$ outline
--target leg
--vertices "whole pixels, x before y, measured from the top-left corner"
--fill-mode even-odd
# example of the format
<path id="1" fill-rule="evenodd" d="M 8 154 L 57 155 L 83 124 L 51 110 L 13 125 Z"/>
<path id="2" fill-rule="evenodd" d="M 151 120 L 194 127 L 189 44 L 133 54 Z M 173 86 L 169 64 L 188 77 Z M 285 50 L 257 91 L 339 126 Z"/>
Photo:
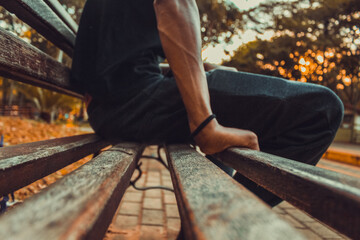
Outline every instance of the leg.
<path id="1" fill-rule="evenodd" d="M 106 138 L 150 143 L 156 144 L 167 142 L 186 142 L 190 133 L 188 125 L 186 110 L 184 106 L 174 78 L 163 77 L 152 80 L 150 84 L 143 84 L 136 93 L 132 93 L 132 97 L 128 96 L 124 99 L 123 95 L 109 97 L 105 96 L 101 99 L 93 99 L 88 107 L 89 121 L 96 133 Z"/>
<path id="2" fill-rule="evenodd" d="M 325 87 L 312 84 L 306 84 L 270 77 L 246 73 L 217 70 L 210 74 L 208 81 L 213 110 L 218 117 L 219 122 L 225 126 L 247 129 L 254 131 L 258 135 L 260 147 L 262 151 L 310 164 L 315 165 L 332 141 L 339 126 L 343 115 L 343 108 L 342 104 L 336 95 Z M 272 194 L 238 173 L 233 177 L 269 204 L 273 206 L 282 201 Z"/>
<path id="3" fill-rule="evenodd" d="M 208 74 L 208 80 L 212 107 L 220 123 L 225 126 L 252 130 L 258 135 L 261 150 L 270 153 L 306 163 L 315 165 L 331 142 L 342 119 L 343 109 L 342 103 L 334 93 L 322 86 L 289 81 L 278 78 L 231 71 L 215 70 Z M 189 131 L 186 112 L 176 85 L 174 78 L 162 78 L 156 80 L 129 100 L 125 102 L 113 100 L 106 102 L 93 102 L 89 110 L 90 122 L 97 133 L 110 138 L 114 137 L 129 141 L 143 141 L 155 143 L 164 142 L 184 142 L 188 140 Z M 233 177 L 251 190 L 270 205 L 276 205 L 281 200 L 238 173 Z"/>

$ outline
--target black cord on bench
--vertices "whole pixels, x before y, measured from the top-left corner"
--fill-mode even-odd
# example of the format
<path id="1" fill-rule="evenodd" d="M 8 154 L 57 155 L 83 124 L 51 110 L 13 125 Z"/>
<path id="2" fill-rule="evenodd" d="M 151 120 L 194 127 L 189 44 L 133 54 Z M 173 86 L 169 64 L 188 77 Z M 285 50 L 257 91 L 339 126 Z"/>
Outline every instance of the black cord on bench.
<path id="1" fill-rule="evenodd" d="M 160 186 L 142 187 L 138 187 L 136 186 L 136 182 L 140 179 L 142 175 L 142 171 L 141 168 L 142 162 L 139 162 L 136 168 L 139 172 L 138 176 L 132 181 L 130 181 L 130 185 L 134 187 L 134 189 L 141 191 L 144 191 L 154 189 L 160 189 L 173 192 L 175 191 L 171 188 L 164 186 Z M 159 145 L 158 148 L 157 152 L 158 156 L 157 157 L 145 155 L 140 158 L 142 158 L 153 159 L 159 161 L 165 168 L 169 170 L 169 168 L 165 162 L 162 158 L 160 152 L 161 148 L 163 148 L 163 147 Z"/>
<path id="2" fill-rule="evenodd" d="M 140 179 L 142 175 L 142 171 L 140 167 L 141 167 L 142 163 L 141 161 L 137 166 L 136 168 L 139 172 L 139 175 L 132 181 L 130 181 L 130 185 L 134 187 L 133 188 L 140 191 L 144 191 L 154 189 L 160 189 L 169 191 L 173 192 L 175 191 L 171 188 L 163 186 L 159 186 L 143 187 L 138 187 L 136 186 L 136 182 Z"/>
<path id="3" fill-rule="evenodd" d="M 163 147 L 164 146 L 160 146 L 159 144 L 157 151 L 157 157 L 146 155 L 141 156 L 141 158 L 153 159 L 156 160 L 162 164 L 165 168 L 169 170 L 169 167 L 168 166 L 162 158 L 160 154 L 160 152 Z"/>

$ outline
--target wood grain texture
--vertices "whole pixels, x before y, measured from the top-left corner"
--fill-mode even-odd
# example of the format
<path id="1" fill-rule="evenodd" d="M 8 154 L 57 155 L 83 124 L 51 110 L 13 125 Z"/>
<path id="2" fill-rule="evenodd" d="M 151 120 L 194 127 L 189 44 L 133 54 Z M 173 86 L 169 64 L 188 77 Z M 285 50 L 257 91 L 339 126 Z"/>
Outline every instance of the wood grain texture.
<path id="1" fill-rule="evenodd" d="M 110 144 L 94 134 L 87 134 L 78 136 L 62 138 L 51 140 L 0 148 L 0 196 L 3 196 L 11 192 L 27 185 L 64 167 L 84 157 L 96 152 L 109 145 Z"/>
<path id="2" fill-rule="evenodd" d="M 253 181 L 318 219 L 348 236 L 354 239 L 360 239 L 360 181 L 359 179 L 294 161 L 261 152 L 245 149 L 233 148 L 217 155 L 217 158 L 222 161 Z"/>
<path id="3" fill-rule="evenodd" d="M 34 47 L 6 31 L 0 28 L 0 75 L 16 80 L 64 93 L 80 98 L 83 96 L 71 90 L 72 89 L 69 82 L 70 69 L 65 66 Z"/>
<path id="4" fill-rule="evenodd" d="M 213 240 L 240 239 L 254 240 L 263 239 L 303 239 L 303 237 L 288 224 L 282 220 L 274 213 L 261 201 L 204 157 L 186 145 L 170 145 L 167 149 L 168 160 L 171 171 L 171 175 L 179 208 L 182 221 L 183 232 L 185 239 L 215 239 Z"/>
<path id="5" fill-rule="evenodd" d="M 59 2 L 58 0 L 44 0 L 48 5 L 62 20 L 76 35 L 78 28 L 78 27 L 77 23 L 76 23 L 64 8 Z"/>
<path id="6" fill-rule="evenodd" d="M 75 34 L 69 28 L 52 10 L 43 0 L 0 0 L 0 5 L 16 15 L 20 19 L 35 29 L 46 38 L 52 42 L 61 49 L 65 52 L 72 58 L 73 49 L 75 44 Z"/>
<path id="7" fill-rule="evenodd" d="M 137 159 L 142 151 L 142 148 L 135 144 L 124 144 L 117 145 L 109 150 L 104 152 L 97 157 L 57 182 L 44 191 L 36 195 L 21 205 L 9 211 L 0 217 L 0 239 L 28 240 L 29 239 L 43 240 L 70 239 L 102 239 L 110 223 L 124 192 L 128 186 L 132 174 L 135 168 Z"/>

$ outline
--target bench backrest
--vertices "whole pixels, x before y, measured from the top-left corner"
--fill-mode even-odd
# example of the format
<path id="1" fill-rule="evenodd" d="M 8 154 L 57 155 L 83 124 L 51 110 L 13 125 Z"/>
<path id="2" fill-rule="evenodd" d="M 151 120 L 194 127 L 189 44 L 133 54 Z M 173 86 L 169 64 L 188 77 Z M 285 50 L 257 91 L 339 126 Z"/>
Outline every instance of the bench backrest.
<path id="1" fill-rule="evenodd" d="M 75 92 L 69 84 L 69 77 L 70 69 L 46 54 L 4 30 L 0 28 L 0 75 L 37 86 L 64 93 L 81 98 L 82 96 Z M 58 14 L 52 11 L 51 6 L 55 9 L 59 9 L 59 5 L 51 4 L 50 7 L 47 3 L 52 3 L 56 1 L 49 1 L 45 2 L 41 0 L 1 0 L 0 5 L 16 15 L 20 19 L 27 23 L 45 37 L 69 55 L 72 56 L 76 34 L 76 28 L 71 20 L 67 21 L 71 28 L 61 20 L 72 18 L 64 12 L 59 10 Z"/>

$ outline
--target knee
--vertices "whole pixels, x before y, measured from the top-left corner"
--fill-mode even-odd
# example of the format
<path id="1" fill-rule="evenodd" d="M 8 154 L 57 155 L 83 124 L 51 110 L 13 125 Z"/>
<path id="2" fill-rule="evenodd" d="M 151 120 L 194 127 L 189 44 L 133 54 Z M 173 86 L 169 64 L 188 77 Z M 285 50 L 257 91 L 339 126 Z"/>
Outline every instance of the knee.
<path id="1" fill-rule="evenodd" d="M 331 90 L 327 87 L 319 86 L 319 89 L 317 94 L 320 102 L 319 106 L 326 117 L 329 125 L 330 130 L 335 134 L 341 123 L 343 118 L 344 112 L 344 107 L 342 102 L 338 96 Z"/>

